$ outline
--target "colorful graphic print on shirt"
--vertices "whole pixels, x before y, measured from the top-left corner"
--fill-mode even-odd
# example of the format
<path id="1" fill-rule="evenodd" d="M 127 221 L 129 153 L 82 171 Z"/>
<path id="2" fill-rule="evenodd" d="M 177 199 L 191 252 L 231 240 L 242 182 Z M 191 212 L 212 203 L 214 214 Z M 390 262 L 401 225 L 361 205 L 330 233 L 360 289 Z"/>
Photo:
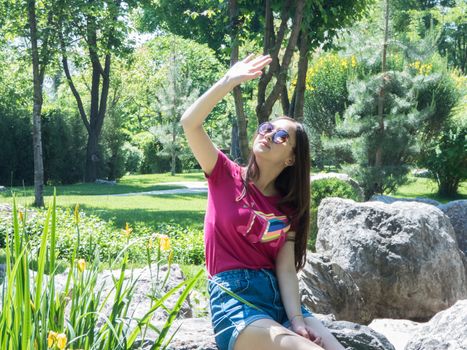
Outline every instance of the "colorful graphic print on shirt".
<path id="1" fill-rule="evenodd" d="M 260 242 L 265 243 L 273 241 L 280 238 L 284 234 L 290 229 L 290 224 L 287 216 L 277 216 L 273 214 L 267 214 L 260 211 L 254 210 L 254 217 L 247 232 L 249 232 L 252 227 L 254 222 L 259 220 L 263 222 L 261 230 L 257 236 Z"/>

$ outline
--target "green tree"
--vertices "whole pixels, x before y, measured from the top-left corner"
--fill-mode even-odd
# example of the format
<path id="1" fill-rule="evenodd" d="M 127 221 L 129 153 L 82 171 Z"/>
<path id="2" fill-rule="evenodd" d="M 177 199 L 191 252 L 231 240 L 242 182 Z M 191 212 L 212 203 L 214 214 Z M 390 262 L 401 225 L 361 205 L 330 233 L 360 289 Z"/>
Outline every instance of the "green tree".
<path id="1" fill-rule="evenodd" d="M 85 177 L 86 182 L 94 182 L 98 175 L 99 166 L 102 162 L 102 156 L 100 152 L 99 141 L 106 114 L 110 87 L 111 63 L 113 58 L 125 56 L 131 49 L 128 33 L 129 12 L 138 5 L 138 1 L 129 1 L 125 2 L 119 1 L 100 0 L 90 1 L 86 0 L 76 1 L 66 0 L 60 16 L 59 31 L 60 48 L 63 68 L 69 86 L 75 98 L 80 116 L 88 132 Z M 86 72 L 90 72 L 90 82 L 88 86 L 89 100 L 89 107 L 87 112 L 86 102 L 83 98 L 84 93 L 78 90 L 73 77 L 74 73 L 70 68 L 69 60 L 73 60 L 73 67 Z M 87 56 L 83 57 L 83 52 L 87 52 Z"/>
<path id="2" fill-rule="evenodd" d="M 467 23 L 466 19 L 467 3 L 463 0 L 393 0 L 391 3 L 394 10 L 394 28 L 401 40 L 415 43 L 421 39 L 431 36 L 436 37 L 435 48 L 441 54 L 447 58 L 448 64 L 452 67 L 458 67 L 465 75 L 467 60 Z"/>
<path id="3" fill-rule="evenodd" d="M 54 53 L 54 39 L 56 35 L 56 19 L 55 14 L 60 5 L 57 1 L 50 1 L 46 2 L 33 0 L 29 0 L 24 2 L 12 1 L 3 2 L 0 6 L 5 14 L 5 18 L 6 24 L 4 28 L 7 35 L 13 39 L 25 38 L 30 46 L 28 49 L 28 57 L 32 65 L 33 98 L 32 113 L 32 139 L 34 159 L 34 177 L 35 199 L 34 204 L 37 206 L 43 206 L 44 167 L 43 162 L 41 114 L 43 103 L 43 84 L 46 69 L 53 57 Z"/>
<path id="4" fill-rule="evenodd" d="M 162 149 L 160 153 L 163 155 L 169 155 L 171 159 L 171 175 L 174 176 L 176 172 L 176 161 L 182 150 L 182 144 L 180 140 L 180 135 L 183 134 L 180 124 L 180 120 L 183 113 L 195 100 L 199 96 L 199 91 L 193 87 L 192 81 L 181 73 L 180 58 L 180 54 L 173 49 L 170 64 L 167 68 L 168 72 L 167 84 L 163 85 L 159 91 L 157 102 L 158 111 L 163 121 L 159 126 L 151 128 L 151 131 L 162 145 Z"/>

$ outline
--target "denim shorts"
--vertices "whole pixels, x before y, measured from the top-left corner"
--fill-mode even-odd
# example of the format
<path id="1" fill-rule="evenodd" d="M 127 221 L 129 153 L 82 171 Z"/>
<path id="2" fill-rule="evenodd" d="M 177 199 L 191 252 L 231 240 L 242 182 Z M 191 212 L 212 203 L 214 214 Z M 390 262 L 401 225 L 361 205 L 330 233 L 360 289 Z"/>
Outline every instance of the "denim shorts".
<path id="1" fill-rule="evenodd" d="M 210 301 L 211 317 L 215 335 L 216 342 L 220 350 L 233 350 L 235 342 L 238 336 L 243 329 L 254 321 L 261 319 L 271 319 L 281 324 L 287 328 L 290 326 L 281 298 L 277 278 L 272 270 L 263 269 L 259 270 L 240 269 L 221 272 L 212 277 L 208 282 L 208 288 L 210 296 Z M 302 305 L 302 312 L 304 317 L 310 317 L 313 315 Z M 237 298 L 225 291 L 228 290 L 235 294 Z M 239 297 L 244 300 L 239 300 Z"/>

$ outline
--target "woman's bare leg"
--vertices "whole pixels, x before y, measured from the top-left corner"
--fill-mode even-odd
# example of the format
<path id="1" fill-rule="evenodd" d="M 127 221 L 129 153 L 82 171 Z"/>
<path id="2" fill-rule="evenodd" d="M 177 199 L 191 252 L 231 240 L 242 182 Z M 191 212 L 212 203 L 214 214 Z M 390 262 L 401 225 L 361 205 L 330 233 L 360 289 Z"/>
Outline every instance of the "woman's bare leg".
<path id="1" fill-rule="evenodd" d="M 287 349 L 294 350 L 322 350 L 322 348 L 304 337 L 300 336 L 276 322 L 269 319 L 260 319 L 247 326 L 239 335 L 234 346 L 234 350 L 283 350 Z"/>

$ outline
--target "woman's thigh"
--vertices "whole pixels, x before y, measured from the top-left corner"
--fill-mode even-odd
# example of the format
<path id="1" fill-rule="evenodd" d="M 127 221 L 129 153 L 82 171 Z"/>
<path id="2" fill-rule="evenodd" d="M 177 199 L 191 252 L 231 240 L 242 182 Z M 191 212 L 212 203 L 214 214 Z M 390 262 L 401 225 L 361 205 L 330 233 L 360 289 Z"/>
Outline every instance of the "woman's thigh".
<path id="1" fill-rule="evenodd" d="M 305 323 L 315 331 L 317 336 L 321 338 L 324 349 L 329 350 L 345 350 L 345 349 L 322 323 L 321 321 L 314 317 L 305 317 Z"/>
<path id="2" fill-rule="evenodd" d="M 297 350 L 318 350 L 322 348 L 309 340 L 300 336 L 276 322 L 270 319 L 260 319 L 250 324 L 243 329 L 239 335 L 235 343 L 234 350 L 280 350 L 284 349 Z"/>

